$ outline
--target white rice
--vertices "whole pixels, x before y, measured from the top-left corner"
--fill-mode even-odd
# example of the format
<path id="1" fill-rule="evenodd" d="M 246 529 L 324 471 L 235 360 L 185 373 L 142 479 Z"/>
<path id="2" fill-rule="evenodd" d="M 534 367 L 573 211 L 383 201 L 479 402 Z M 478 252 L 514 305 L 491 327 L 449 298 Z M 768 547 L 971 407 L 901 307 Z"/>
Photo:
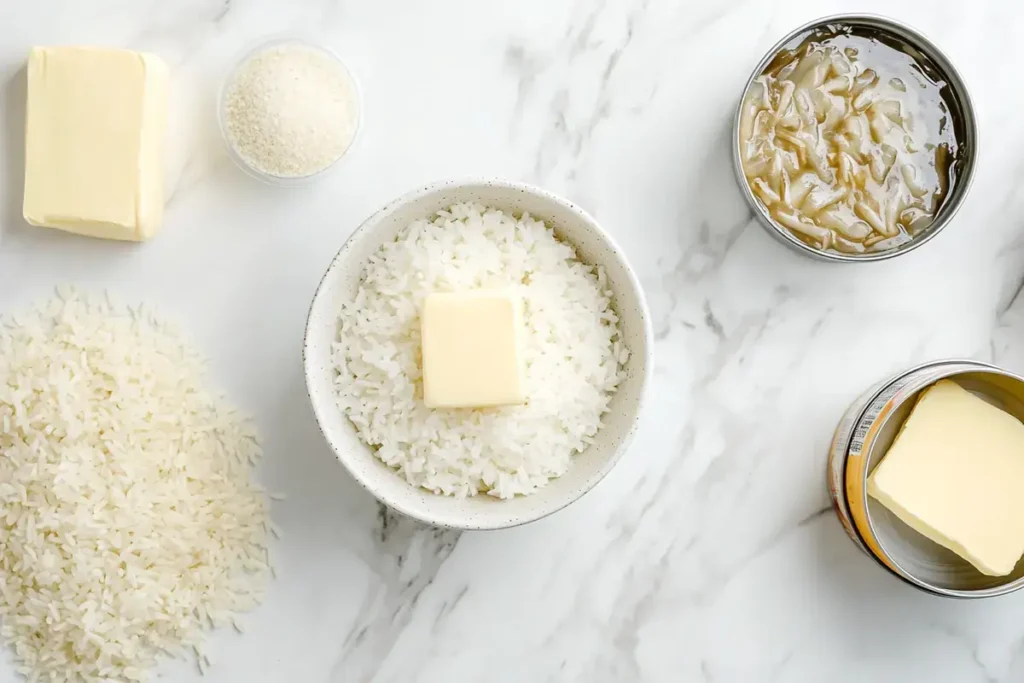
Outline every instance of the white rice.
<path id="1" fill-rule="evenodd" d="M 557 239 L 543 221 L 524 215 L 520 218 L 476 204 L 458 204 L 426 220 L 415 221 L 369 259 L 357 296 L 340 313 L 339 335 L 333 351 L 339 405 L 377 456 L 412 484 L 443 495 L 468 496 L 483 492 L 502 499 L 533 492 L 568 470 L 574 455 L 590 445 L 623 374 L 628 352 L 622 342 L 603 269 L 580 263 L 573 247 Z M 524 349 L 527 404 L 520 406 L 473 410 L 428 409 L 422 401 L 419 311 L 429 292 L 513 287 L 524 300 Z"/>
<path id="2" fill-rule="evenodd" d="M 235 614 L 258 605 L 268 584 L 267 503 L 251 477 L 251 465 L 261 456 L 251 424 L 203 388 L 203 362 L 177 335 L 146 312 L 113 306 L 106 299 L 87 301 L 72 291 L 66 291 L 36 310 L 0 321 L 0 635 L 16 656 L 17 670 L 31 681 L 143 681 L 160 654 L 202 653 L 203 633 L 212 626 L 232 625 Z"/>

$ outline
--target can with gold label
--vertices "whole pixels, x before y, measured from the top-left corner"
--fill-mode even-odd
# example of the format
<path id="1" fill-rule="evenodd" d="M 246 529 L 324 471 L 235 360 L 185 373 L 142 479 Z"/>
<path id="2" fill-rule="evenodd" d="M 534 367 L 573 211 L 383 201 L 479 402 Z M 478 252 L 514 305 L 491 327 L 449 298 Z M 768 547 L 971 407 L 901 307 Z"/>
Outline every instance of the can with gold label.
<path id="1" fill-rule="evenodd" d="M 951 379 L 981 398 L 1024 421 L 1024 378 L 989 364 L 972 360 L 941 360 L 920 365 L 874 385 L 856 399 L 844 414 L 834 435 L 828 458 L 828 486 L 837 515 L 848 535 L 858 547 L 894 575 L 927 592 L 947 597 L 974 598 L 1002 595 L 1024 587 L 1024 563 L 1020 563 L 1014 573 L 1003 578 L 982 575 L 963 559 L 913 530 L 867 494 L 868 475 L 885 455 L 912 409 L 920 392 L 941 379 Z"/>

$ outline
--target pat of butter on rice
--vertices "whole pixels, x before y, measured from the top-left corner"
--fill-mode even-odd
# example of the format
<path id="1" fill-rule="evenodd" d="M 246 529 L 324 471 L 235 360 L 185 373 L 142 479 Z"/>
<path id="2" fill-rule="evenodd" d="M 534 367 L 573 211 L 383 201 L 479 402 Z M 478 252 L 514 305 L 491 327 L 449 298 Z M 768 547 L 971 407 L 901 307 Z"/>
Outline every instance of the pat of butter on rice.
<path id="1" fill-rule="evenodd" d="M 475 290 L 468 292 L 430 294 L 425 299 L 421 315 L 423 393 L 425 405 L 432 408 L 470 408 L 522 404 L 526 399 L 524 385 L 521 343 L 522 333 L 522 303 L 516 295 L 507 291 L 491 290 Z"/>

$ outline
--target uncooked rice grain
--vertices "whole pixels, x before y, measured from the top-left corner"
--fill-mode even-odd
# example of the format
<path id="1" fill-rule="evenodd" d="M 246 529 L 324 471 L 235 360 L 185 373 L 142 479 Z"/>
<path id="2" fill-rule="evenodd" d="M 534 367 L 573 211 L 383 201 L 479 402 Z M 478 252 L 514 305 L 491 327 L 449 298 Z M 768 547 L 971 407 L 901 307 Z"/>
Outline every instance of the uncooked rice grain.
<path id="1" fill-rule="evenodd" d="M 267 545 L 268 506 L 250 473 L 261 452 L 251 424 L 203 387 L 203 361 L 149 311 L 114 305 L 106 298 L 88 298 L 64 289 L 40 308 L 0 320 L 0 571 L 0 636 L 14 652 L 18 670 L 31 681 L 142 681 L 161 654 L 180 656 L 194 650 L 201 668 L 211 664 L 200 645 L 207 628 L 232 624 L 236 613 L 254 608 L 262 599 L 270 576 Z"/>
<path id="2" fill-rule="evenodd" d="M 338 405 L 379 458 L 412 484 L 440 494 L 467 496 L 483 492 L 501 499 L 531 493 L 568 470 L 574 456 L 591 444 L 623 375 L 629 353 L 622 342 L 610 289 L 603 268 L 582 264 L 572 246 L 560 240 L 544 222 L 528 215 L 518 217 L 477 204 L 457 204 L 429 218 L 415 221 L 369 259 L 356 297 L 340 311 L 339 333 L 333 349 Z M 523 298 L 525 381 L 528 400 L 525 405 L 475 410 L 429 409 L 422 401 L 419 311 L 428 293 L 492 288 L 512 289 Z"/>

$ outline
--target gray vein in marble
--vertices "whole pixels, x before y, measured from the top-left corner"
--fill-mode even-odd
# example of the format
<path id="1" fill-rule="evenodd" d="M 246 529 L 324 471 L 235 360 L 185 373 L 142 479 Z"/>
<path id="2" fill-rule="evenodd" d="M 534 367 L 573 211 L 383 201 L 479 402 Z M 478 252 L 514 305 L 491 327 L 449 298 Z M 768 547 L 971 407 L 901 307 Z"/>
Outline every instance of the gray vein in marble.
<path id="1" fill-rule="evenodd" d="M 682 37 L 689 38 L 698 35 L 743 6 L 749 2 L 749 0 L 734 0 L 730 3 L 727 2 L 709 3 L 702 7 L 714 9 L 708 15 L 700 17 L 699 21 L 692 23 L 688 22 L 682 23 L 685 28 Z M 689 4 L 685 4 L 680 7 L 689 10 L 696 6 Z M 771 29 L 767 25 L 764 30 L 765 35 Z"/>
<path id="2" fill-rule="evenodd" d="M 456 608 L 469 591 L 469 587 L 467 584 L 457 592 L 454 597 L 443 602 L 437 614 L 434 619 L 434 628 L 438 627 Z"/>
<path id="3" fill-rule="evenodd" d="M 462 532 L 431 527 L 404 516 L 378 503 L 377 527 L 375 531 L 375 573 L 380 583 L 376 590 L 366 596 L 349 632 L 344 639 L 342 650 L 331 674 L 331 681 L 371 680 L 370 674 L 388 655 L 411 620 L 415 608 L 422 595 L 430 586 L 458 542 Z M 454 599 L 443 606 L 435 621 L 440 621 L 452 611 L 468 590 L 466 586 Z"/>
<path id="4" fill-rule="evenodd" d="M 1015 683 L 1024 678 L 1024 637 L 1017 639 L 1013 647 L 1006 673 L 999 683 Z"/>
<path id="5" fill-rule="evenodd" d="M 581 680 L 639 680 L 641 675 L 635 652 L 639 630 L 659 608 L 662 586 L 679 558 L 699 554 L 704 532 L 695 531 L 689 539 L 677 538 L 664 548 L 653 566 L 631 564 L 620 583 L 621 587 L 613 612 L 616 616 L 608 641 L 615 645 L 613 652 L 599 657 Z M 615 533 L 606 546 L 606 552 L 616 554 L 616 548 L 629 542 L 641 526 L 657 525 L 673 508 L 665 502 L 680 499 L 674 490 L 681 486 L 689 489 L 691 496 L 706 497 L 717 482 L 744 470 L 729 462 L 743 447 L 741 443 L 731 443 L 692 484 L 679 475 L 696 443 L 697 427 L 689 426 L 684 430 L 677 447 L 679 455 L 662 474 L 654 492 L 643 492 L 649 480 L 642 476 L 634 488 L 634 497 L 644 501 L 639 510 L 628 510 L 610 520 L 609 526 Z M 693 604 L 707 604 L 738 575 L 753 565 L 760 556 L 770 551 L 784 539 L 827 516 L 831 510 L 830 504 L 809 511 L 799 518 L 784 524 L 758 542 L 750 552 L 717 569 L 713 576 L 688 597 Z M 772 316 L 768 312 L 761 320 L 741 322 L 730 336 L 717 320 L 709 325 L 722 347 L 697 387 L 701 405 L 713 405 L 714 399 L 706 394 L 704 387 L 715 379 L 721 366 L 740 353 L 745 346 L 757 338 Z M 743 497 L 742 489 L 750 485 L 751 477 L 745 474 L 737 497 Z M 611 678 L 599 678 L 598 670 L 615 672 Z"/>
<path id="6" fill-rule="evenodd" d="M 696 232 L 690 228 L 694 219 L 693 215 L 680 216 L 677 237 L 679 255 L 674 263 L 665 267 L 655 285 L 666 294 L 668 302 L 667 310 L 653 310 L 657 338 L 662 339 L 670 335 L 674 322 L 687 319 L 680 311 L 681 297 L 692 296 L 696 285 L 702 285 L 718 273 L 740 239 L 756 221 L 753 212 L 743 199 L 733 177 L 731 161 L 731 139 L 732 125 L 723 127 L 708 153 L 707 173 L 701 180 L 702 185 L 695 194 L 697 226 Z M 728 215 L 722 215 L 721 204 L 730 207 Z M 723 198 L 723 189 L 727 197 Z"/>
<path id="7" fill-rule="evenodd" d="M 610 553 L 633 537 L 641 525 L 657 524 L 672 508 L 664 501 L 681 499 L 675 490 L 680 487 L 689 491 L 688 497 L 706 498 L 719 482 L 728 479 L 734 482 L 734 495 L 741 499 L 754 478 L 732 461 L 745 450 L 742 442 L 728 441 L 722 454 L 712 460 L 694 483 L 680 476 L 694 447 L 698 428 L 692 425 L 684 430 L 676 447 L 679 454 L 661 475 L 654 492 L 644 492 L 649 479 L 642 476 L 634 488 L 634 496 L 644 501 L 639 509 L 625 510 L 621 517 L 614 516 L 609 524 L 614 533 L 607 546 Z M 616 602 L 615 613 L 622 616 L 612 640 L 621 654 L 617 665 L 625 666 L 632 661 L 638 630 L 659 604 L 658 595 L 675 558 L 698 554 L 705 538 L 704 532 L 696 531 L 687 539 L 678 539 L 669 544 L 653 567 L 630 567 L 628 577 L 623 580 L 623 591 Z M 720 411 L 706 388 L 716 379 L 721 368 L 733 359 L 741 362 L 743 350 L 758 340 L 772 319 L 772 310 L 785 301 L 789 294 L 781 287 L 775 304 L 761 314 L 741 320 L 732 330 L 727 330 L 715 316 L 709 301 L 705 301 L 706 326 L 717 341 L 717 348 L 708 359 L 707 368 L 695 385 L 696 397 L 692 404 L 705 406 L 704 411 Z M 750 551 L 722 566 L 718 566 L 711 577 L 688 598 L 695 604 L 707 604 L 737 576 L 785 539 L 829 515 L 832 506 L 821 505 L 781 525 L 760 538 Z M 636 679 L 636 670 L 629 668 L 629 674 L 616 669 L 628 679 Z M 631 586 L 645 586 L 637 596 Z M 819 329 L 828 312 L 814 324 Z M 700 414 L 692 419 L 699 424 Z M 678 540 L 686 541 L 680 549 Z M 727 418 L 725 424 L 735 424 Z"/>
<path id="8" fill-rule="evenodd" d="M 731 562 L 729 567 L 718 567 L 713 577 L 703 583 L 699 590 L 692 594 L 691 601 L 696 604 L 709 604 L 738 576 L 747 571 L 762 557 L 792 535 L 820 522 L 824 519 L 831 519 L 832 507 L 830 504 L 814 510 L 794 522 L 786 523 L 767 538 L 760 541 L 748 552 Z"/>
<path id="9" fill-rule="evenodd" d="M 754 219 L 752 210 L 740 220 L 728 226 L 723 230 L 713 230 L 709 221 L 703 219 L 698 226 L 696 242 L 686 244 L 679 259 L 660 278 L 662 286 L 668 295 L 669 305 L 655 325 L 655 339 L 659 341 L 667 337 L 679 315 L 680 297 L 692 291 L 692 286 L 718 270 L 728 256 L 732 248 Z M 711 311 L 709 318 L 710 301 L 705 301 L 703 323 L 714 331 L 718 327 L 716 334 L 721 340 L 721 324 Z M 693 329 L 694 323 L 680 320 L 684 326 Z"/>
<path id="10" fill-rule="evenodd" d="M 673 546 L 670 545 L 655 567 L 645 593 L 631 605 L 624 606 L 621 618 L 611 641 L 618 650 L 626 655 L 626 665 L 629 669 L 630 679 L 639 680 L 643 677 L 637 658 L 637 648 L 639 644 L 639 632 L 641 627 L 652 615 L 658 604 L 658 599 L 665 581 L 671 570 L 670 563 Z"/>
<path id="11" fill-rule="evenodd" d="M 505 66 L 517 76 L 517 94 L 511 134 L 515 137 L 523 111 L 533 93 L 537 78 L 549 70 L 558 68 L 573 69 L 583 57 L 594 53 L 603 54 L 596 75 L 596 92 L 586 114 L 579 121 L 568 113 L 576 88 L 560 87 L 553 93 L 548 105 L 548 126 L 541 136 L 532 171 L 533 179 L 538 182 L 544 180 L 563 162 L 567 167 L 563 174 L 570 183 L 576 179 L 581 159 L 596 129 L 612 115 L 611 85 L 622 56 L 631 44 L 639 21 L 649 4 L 649 0 L 640 0 L 627 15 L 624 38 L 609 49 L 602 42 L 592 40 L 593 31 L 609 7 L 606 0 L 598 3 L 582 2 L 575 5 L 577 14 L 583 12 L 583 20 L 571 22 L 561 45 L 548 52 L 531 52 L 520 44 L 514 42 L 505 51 Z"/>
<path id="12" fill-rule="evenodd" d="M 210 149 L 218 151 L 211 153 L 212 159 L 194 153 L 187 156 L 179 172 L 173 178 L 169 178 L 167 198 L 165 204 L 165 208 L 169 208 L 175 204 L 182 201 L 185 195 L 213 173 L 230 165 L 227 155 L 220 150 L 221 141 L 214 139 L 209 141 Z"/>
<path id="13" fill-rule="evenodd" d="M 576 22 L 571 23 L 565 33 L 565 39 L 571 46 L 569 52 L 570 57 L 576 57 L 595 46 L 589 42 L 597 21 L 608 5 L 607 0 L 599 0 L 599 2 L 584 3 L 584 7 L 589 7 L 590 11 L 585 17 L 579 30 L 575 32 L 575 38 L 573 35 Z"/>
<path id="14" fill-rule="evenodd" d="M 964 648 L 982 676 L 983 683 L 1000 683 L 1000 677 L 993 673 L 980 657 L 979 644 L 968 634 L 949 624 L 937 623 L 932 623 L 930 628 L 952 640 Z"/>
<path id="15" fill-rule="evenodd" d="M 194 8 L 191 12 L 181 13 L 176 12 L 167 20 L 166 13 L 161 11 L 165 7 L 165 3 L 157 3 L 156 8 L 151 14 L 153 23 L 146 26 L 129 42 L 139 49 L 148 50 L 158 49 L 172 70 L 180 69 L 201 52 L 203 47 L 221 31 L 233 8 L 233 0 L 201 0 L 200 6 Z"/>
<path id="16" fill-rule="evenodd" d="M 1017 282 L 1010 295 L 1000 307 L 997 313 L 997 317 L 1000 317 L 1006 314 L 1013 306 L 1024 289 L 1024 273 L 1018 278 Z"/>
<path id="17" fill-rule="evenodd" d="M 704 322 L 706 326 L 720 341 L 724 341 L 725 337 L 725 333 L 721 323 L 715 315 L 709 299 L 705 299 L 703 307 L 704 313 Z"/>

